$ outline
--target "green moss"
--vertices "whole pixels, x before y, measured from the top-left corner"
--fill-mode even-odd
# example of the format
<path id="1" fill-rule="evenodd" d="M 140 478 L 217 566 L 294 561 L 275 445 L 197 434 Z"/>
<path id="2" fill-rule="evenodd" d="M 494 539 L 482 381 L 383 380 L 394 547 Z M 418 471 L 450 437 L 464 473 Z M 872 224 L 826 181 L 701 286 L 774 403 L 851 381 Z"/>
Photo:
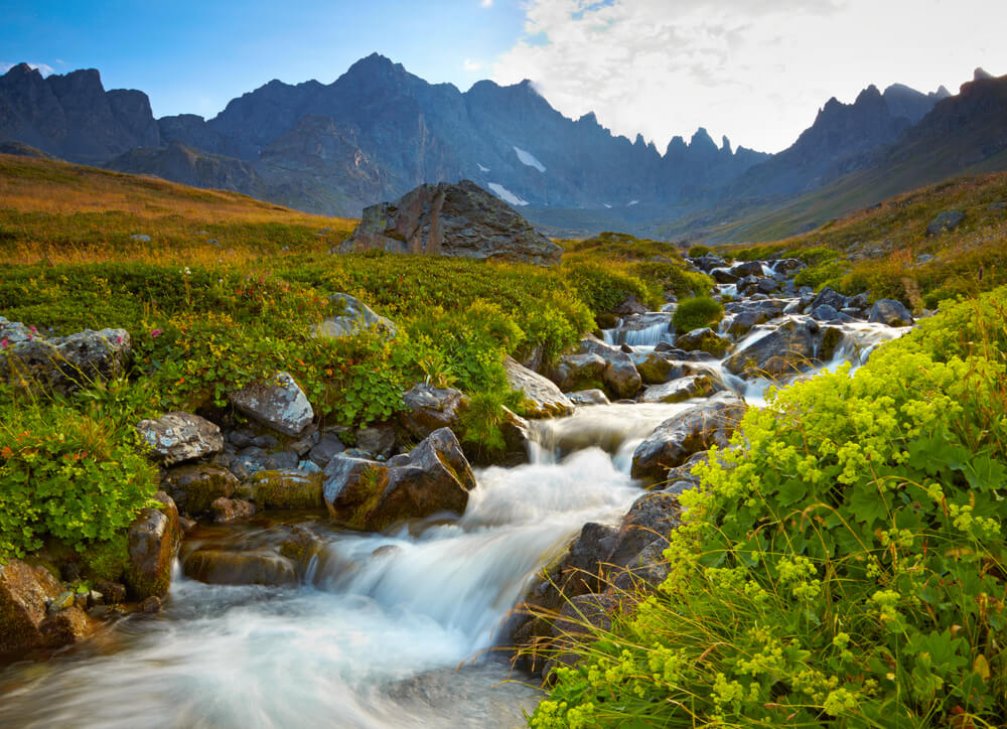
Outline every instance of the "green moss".
<path id="1" fill-rule="evenodd" d="M 723 307 L 718 301 L 706 296 L 702 296 L 680 301 L 673 315 L 672 321 L 675 331 L 681 334 L 701 328 L 715 326 L 723 317 L 724 312 Z"/>

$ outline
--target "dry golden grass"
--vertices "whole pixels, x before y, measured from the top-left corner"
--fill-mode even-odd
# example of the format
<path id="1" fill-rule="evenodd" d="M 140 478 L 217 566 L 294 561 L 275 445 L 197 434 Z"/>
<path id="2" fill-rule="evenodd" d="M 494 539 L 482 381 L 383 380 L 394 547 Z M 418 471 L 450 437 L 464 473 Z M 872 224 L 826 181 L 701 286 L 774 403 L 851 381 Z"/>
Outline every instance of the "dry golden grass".
<path id="1" fill-rule="evenodd" d="M 124 174 L 55 161 L 0 154 L 0 264 L 63 263 L 89 263 L 113 260 L 161 263 L 238 265 L 284 254 L 323 253 L 343 240 L 356 224 L 352 220 L 307 214 L 226 191 L 196 189 L 149 177 Z"/>

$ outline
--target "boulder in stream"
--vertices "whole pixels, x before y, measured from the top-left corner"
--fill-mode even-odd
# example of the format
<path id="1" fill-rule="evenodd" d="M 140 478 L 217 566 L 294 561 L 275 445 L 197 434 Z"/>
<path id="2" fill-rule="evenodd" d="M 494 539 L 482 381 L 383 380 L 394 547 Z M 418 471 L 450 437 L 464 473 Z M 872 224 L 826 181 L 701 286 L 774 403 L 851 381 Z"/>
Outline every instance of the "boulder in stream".
<path id="1" fill-rule="evenodd" d="M 512 358 L 507 356 L 504 363 L 510 386 L 524 395 L 527 415 L 534 418 L 544 418 L 568 415 L 574 411 L 574 406 L 555 383 L 522 365 Z"/>
<path id="2" fill-rule="evenodd" d="M 44 567 L 35 567 L 17 559 L 12 559 L 0 567 L 0 655 L 30 650 L 46 646 L 47 640 L 40 629 L 47 614 L 47 601 L 56 598 L 62 590 L 61 584 Z"/>
<path id="3" fill-rule="evenodd" d="M 696 374 L 677 379 L 663 384 L 650 386 L 646 388 L 640 398 L 641 403 L 675 403 L 694 398 L 707 397 L 723 387 L 709 374 Z"/>
<path id="4" fill-rule="evenodd" d="M 807 370 L 829 359 L 844 336 L 839 327 L 822 327 L 812 320 L 791 320 L 784 321 L 780 326 L 743 349 L 735 352 L 723 363 L 726 370 L 746 378 L 760 377 L 781 378 L 794 375 Z"/>
<path id="5" fill-rule="evenodd" d="M 323 505 L 322 492 L 323 474 L 319 471 L 309 473 L 294 469 L 261 470 L 253 474 L 236 489 L 235 493 L 241 498 L 254 502 L 257 510 L 305 510 L 320 509 Z"/>
<path id="6" fill-rule="evenodd" d="M 642 379 L 630 355 L 620 349 L 614 348 L 595 338 L 585 338 L 580 342 L 580 354 L 591 354 L 599 356 L 605 363 L 605 368 L 602 373 L 603 384 L 610 397 L 617 399 L 631 398 L 638 392 L 642 385 Z"/>
<path id="7" fill-rule="evenodd" d="M 911 326 L 914 322 L 913 316 L 909 309 L 900 302 L 892 299 L 879 299 L 872 306 L 869 313 L 868 320 L 873 323 L 881 323 L 891 327 Z"/>
<path id="8" fill-rule="evenodd" d="M 675 347 L 685 351 L 702 351 L 717 357 L 723 356 L 731 345 L 730 340 L 720 336 L 711 329 L 707 327 L 692 330 L 677 337 L 675 341 Z"/>
<path id="9" fill-rule="evenodd" d="M 324 501 L 334 519 L 352 528 L 377 531 L 407 519 L 424 517 L 444 511 L 463 513 L 468 500 L 468 493 L 475 485 L 475 478 L 456 438 L 450 429 L 444 428 L 433 432 L 411 452 L 391 459 L 387 464 L 340 454 L 331 460 L 325 471 Z"/>
<path id="10" fill-rule="evenodd" d="M 728 446 L 730 437 L 747 408 L 744 401 L 732 394 L 720 393 L 709 400 L 686 410 L 663 422 L 634 452 L 631 473 L 633 478 L 640 479 L 647 483 L 657 483 L 666 480 L 669 469 L 680 465 L 695 453 L 707 450 L 715 445 L 722 447 Z"/>
<path id="11" fill-rule="evenodd" d="M 128 529 L 128 560 L 125 578 L 132 598 L 139 601 L 152 597 L 164 597 L 170 586 L 172 565 L 181 543 L 181 532 L 178 511 L 172 499 L 162 491 L 154 497 L 163 504 L 160 508 L 150 507 L 143 509 Z"/>
<path id="12" fill-rule="evenodd" d="M 603 358 L 595 353 L 563 355 L 550 374 L 550 378 L 563 392 L 567 393 L 571 391 L 601 388 L 607 363 Z"/>

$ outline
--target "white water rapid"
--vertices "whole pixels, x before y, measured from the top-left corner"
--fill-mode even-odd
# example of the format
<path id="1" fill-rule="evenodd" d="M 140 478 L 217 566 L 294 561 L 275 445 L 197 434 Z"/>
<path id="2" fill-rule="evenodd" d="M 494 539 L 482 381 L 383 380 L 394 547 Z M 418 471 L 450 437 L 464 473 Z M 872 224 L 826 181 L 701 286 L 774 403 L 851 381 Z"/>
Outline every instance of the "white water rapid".
<path id="1" fill-rule="evenodd" d="M 291 729 L 325 727 L 344 729 L 452 728 L 507 729 L 520 726 L 541 695 L 523 675 L 510 671 L 505 655 L 493 649 L 506 640 L 503 628 L 543 565 L 556 557 L 588 521 L 616 525 L 642 491 L 629 477 L 634 448 L 664 421 L 699 401 L 671 404 L 619 403 L 581 407 L 571 417 L 530 423 L 529 465 L 481 469 L 463 517 L 414 521 L 394 533 L 366 534 L 337 530 L 318 514 L 258 520 L 228 527 L 196 527 L 185 548 L 195 548 L 200 541 L 231 551 L 257 550 L 274 555 L 295 528 L 320 546 L 300 584 L 282 587 L 209 585 L 178 577 L 161 613 L 124 618 L 81 646 L 45 661 L 0 667 L 0 727 L 7 729 Z M 612 347 L 630 347 L 634 356 L 654 352 L 686 375 L 703 374 L 743 396 L 752 405 L 762 405 L 769 380 L 737 377 L 716 358 L 674 349 L 669 311 L 630 316 L 604 335 Z M 907 331 L 847 318 L 830 324 L 841 331 L 832 357 L 799 376 L 806 377 L 848 361 L 859 367 L 874 347 Z M 747 352 L 785 323 L 819 331 L 806 314 L 788 313 L 808 309 L 806 300 L 750 296 L 732 317 L 768 305 L 776 316 L 736 338 L 729 353 Z M 720 284 L 720 294 L 736 297 L 736 284 Z"/>
<path id="2" fill-rule="evenodd" d="M 503 659 L 490 654 L 501 626 L 529 586 L 529 578 L 589 521 L 616 523 L 641 492 L 601 448 L 585 448 L 561 462 L 482 470 L 465 515 L 456 521 L 412 526 L 419 534 L 369 535 L 331 531 L 316 519 L 309 527 L 327 541 L 311 583 L 295 588 L 212 586 L 181 578 L 173 586 L 165 612 L 156 616 L 135 616 L 118 624 L 84 647 L 46 663 L 15 665 L 0 674 L 0 727 L 72 727 L 102 729 L 294 729 L 300 727 L 517 727 L 537 700 L 538 692 L 511 675 Z"/>

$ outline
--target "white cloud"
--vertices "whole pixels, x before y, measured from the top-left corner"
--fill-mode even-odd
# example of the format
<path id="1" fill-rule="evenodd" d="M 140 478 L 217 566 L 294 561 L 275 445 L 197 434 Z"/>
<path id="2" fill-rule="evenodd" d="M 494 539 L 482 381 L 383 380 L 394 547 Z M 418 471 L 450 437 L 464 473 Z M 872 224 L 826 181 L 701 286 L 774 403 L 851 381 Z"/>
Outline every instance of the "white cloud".
<path id="1" fill-rule="evenodd" d="M 494 0 L 480 0 L 480 6 L 483 8 L 490 8 L 493 6 Z"/>
<path id="2" fill-rule="evenodd" d="M 463 62 L 463 68 L 466 72 L 471 73 L 475 73 L 481 71 L 485 65 L 480 61 L 467 58 Z"/>
<path id="3" fill-rule="evenodd" d="M 55 73 L 55 69 L 50 65 L 43 63 L 38 63 L 28 62 L 28 64 L 31 68 L 39 70 L 43 76 L 48 76 Z M 0 62 L 0 73 L 6 73 L 18 63 Z"/>
<path id="4" fill-rule="evenodd" d="M 603 124 L 631 138 L 639 131 L 662 147 L 674 133 L 688 137 L 698 126 L 706 126 L 715 137 L 726 133 L 734 143 L 774 152 L 787 146 L 813 121 L 816 112 L 832 95 L 849 102 L 866 85 L 902 82 L 928 92 L 943 83 L 954 92 L 978 64 L 997 74 L 1007 72 L 1007 45 L 998 40 L 1007 21 L 1007 4 L 979 0 L 676 0 L 527 0 L 524 38 L 494 64 L 493 79 L 505 84 L 531 78 L 545 97 L 563 113 L 575 117 L 594 110 Z M 968 33 L 955 31 L 967 22 Z"/>

